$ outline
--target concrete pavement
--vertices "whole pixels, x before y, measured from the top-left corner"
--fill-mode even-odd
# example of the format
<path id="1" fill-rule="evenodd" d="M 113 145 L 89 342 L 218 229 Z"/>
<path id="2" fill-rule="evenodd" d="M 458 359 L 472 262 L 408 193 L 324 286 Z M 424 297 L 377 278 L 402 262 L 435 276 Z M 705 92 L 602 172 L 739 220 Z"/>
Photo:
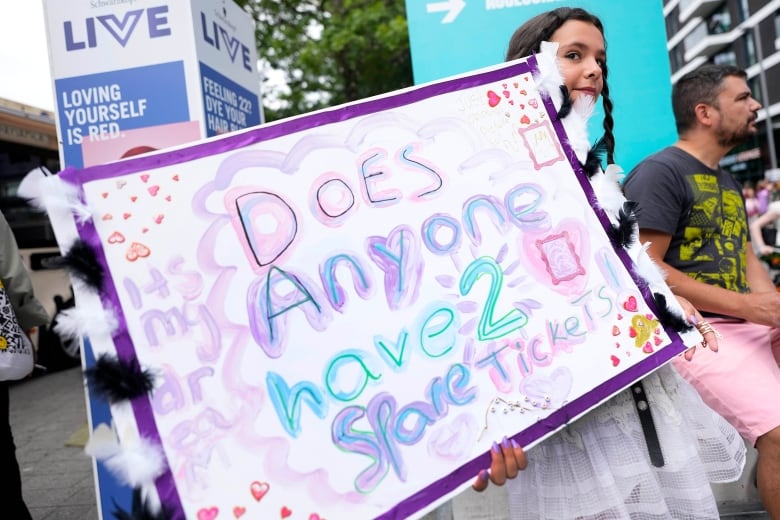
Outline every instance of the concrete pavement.
<path id="1" fill-rule="evenodd" d="M 34 520 L 98 520 L 98 515 L 92 464 L 92 459 L 84 454 L 82 447 L 66 446 L 66 442 L 86 424 L 87 420 L 82 372 L 80 366 L 63 371 L 52 373 L 15 383 L 10 390 L 10 411 L 12 430 L 17 450 L 17 457 L 21 469 L 24 497 Z"/>

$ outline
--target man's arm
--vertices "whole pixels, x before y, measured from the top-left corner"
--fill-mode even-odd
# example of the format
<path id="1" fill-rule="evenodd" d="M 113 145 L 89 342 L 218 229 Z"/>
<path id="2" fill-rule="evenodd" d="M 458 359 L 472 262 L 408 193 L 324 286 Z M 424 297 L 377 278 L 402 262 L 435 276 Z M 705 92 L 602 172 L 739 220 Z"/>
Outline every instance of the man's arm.
<path id="1" fill-rule="evenodd" d="M 780 294 L 776 291 L 766 270 L 750 249 L 747 254 L 747 273 L 752 292 L 745 294 L 739 293 L 695 280 L 684 273 L 672 267 L 663 261 L 671 240 L 671 235 L 653 230 L 643 229 L 640 233 L 640 241 L 644 244 L 649 243 L 648 254 L 667 275 L 666 281 L 673 292 L 689 300 L 698 310 L 741 318 L 753 322 L 773 326 L 780 326 Z"/>

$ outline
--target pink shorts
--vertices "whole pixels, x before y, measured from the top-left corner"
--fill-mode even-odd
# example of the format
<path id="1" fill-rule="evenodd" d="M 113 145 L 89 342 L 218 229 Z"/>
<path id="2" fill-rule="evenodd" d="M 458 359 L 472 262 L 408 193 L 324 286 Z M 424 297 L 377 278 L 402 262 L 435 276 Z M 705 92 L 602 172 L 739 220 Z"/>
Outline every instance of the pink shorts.
<path id="1" fill-rule="evenodd" d="M 755 445 L 756 439 L 780 425 L 780 407 L 778 401 L 780 388 L 780 329 L 740 321 L 721 318 L 705 318 L 720 334 L 718 353 L 698 347 L 690 363 L 679 355 L 673 362 L 678 372 L 695 387 L 706 404 L 730 422 L 750 444 Z"/>

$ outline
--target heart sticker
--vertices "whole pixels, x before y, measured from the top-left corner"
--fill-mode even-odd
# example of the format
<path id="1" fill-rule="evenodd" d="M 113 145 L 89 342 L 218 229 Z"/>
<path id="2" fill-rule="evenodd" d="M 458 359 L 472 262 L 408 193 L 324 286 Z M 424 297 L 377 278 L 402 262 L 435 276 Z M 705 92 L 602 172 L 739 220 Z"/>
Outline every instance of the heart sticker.
<path id="1" fill-rule="evenodd" d="M 146 246 L 142 244 L 137 242 L 133 242 L 130 246 L 125 256 L 128 261 L 133 262 L 140 258 L 148 257 L 151 253 L 150 249 Z"/>
<path id="2" fill-rule="evenodd" d="M 259 501 L 266 495 L 270 488 L 269 483 L 255 481 L 250 484 L 250 491 L 255 500 Z"/>
<path id="3" fill-rule="evenodd" d="M 116 244 L 125 242 L 125 238 L 123 234 L 118 231 L 115 231 L 108 237 L 107 242 L 110 244 Z"/>
<path id="4" fill-rule="evenodd" d="M 220 510 L 216 507 L 212 507 L 208 508 L 204 508 L 200 509 L 197 513 L 197 520 L 214 520 L 217 516 Z"/>
<path id="5" fill-rule="evenodd" d="M 490 89 L 487 93 L 488 101 L 489 106 L 492 108 L 496 106 L 500 103 L 501 99 L 500 96 Z"/>
<path id="6" fill-rule="evenodd" d="M 292 511 L 288 508 L 285 506 L 281 508 L 280 513 L 281 518 L 285 519 L 286 518 L 290 517 L 292 515 Z"/>

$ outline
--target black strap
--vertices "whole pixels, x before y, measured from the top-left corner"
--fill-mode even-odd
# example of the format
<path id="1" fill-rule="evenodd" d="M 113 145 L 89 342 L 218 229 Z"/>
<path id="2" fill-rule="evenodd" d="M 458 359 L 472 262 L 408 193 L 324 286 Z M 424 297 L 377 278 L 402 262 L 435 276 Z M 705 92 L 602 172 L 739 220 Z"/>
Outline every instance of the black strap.
<path id="1" fill-rule="evenodd" d="M 655 425 L 645 391 L 641 381 L 640 381 L 631 386 L 631 391 L 639 417 L 643 431 L 650 460 L 654 467 L 664 467 L 664 459 Z"/>

